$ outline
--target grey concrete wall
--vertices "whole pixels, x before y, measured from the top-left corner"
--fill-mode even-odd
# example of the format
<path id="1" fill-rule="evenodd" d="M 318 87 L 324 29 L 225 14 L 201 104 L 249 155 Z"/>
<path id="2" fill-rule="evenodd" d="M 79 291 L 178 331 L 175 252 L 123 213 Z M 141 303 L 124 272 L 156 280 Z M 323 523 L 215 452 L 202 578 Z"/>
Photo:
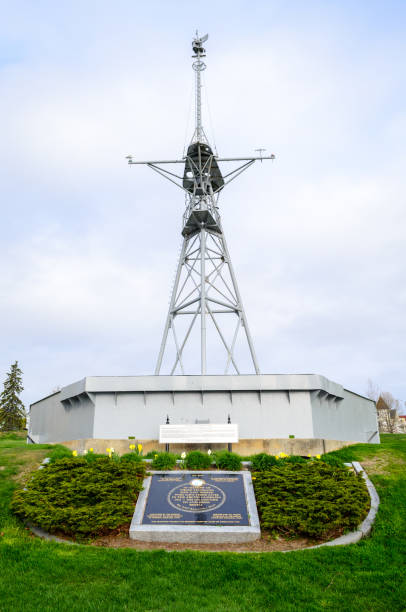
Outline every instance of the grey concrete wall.
<path id="1" fill-rule="evenodd" d="M 180 391 L 187 392 L 202 391 L 272 390 L 276 391 L 291 390 L 299 391 L 321 389 L 338 397 L 342 397 L 344 387 L 320 375 L 312 374 L 262 374 L 260 375 L 226 375 L 156 376 L 152 375 L 146 376 L 111 376 L 87 377 L 63 388 L 61 394 L 62 399 L 74 396 L 84 392 L 90 393 L 113 392 L 135 392 Z"/>
<path id="2" fill-rule="evenodd" d="M 84 439 L 127 439 L 130 435 L 145 440 L 158 440 L 159 427 L 169 414 L 171 423 L 193 423 L 206 420 L 212 423 L 225 423 L 229 414 L 233 423 L 239 423 L 240 440 L 282 439 L 293 435 L 297 438 L 311 439 L 378 441 L 375 404 L 371 401 L 346 390 L 338 384 L 316 375 L 262 375 L 258 376 L 217 376 L 165 377 L 155 376 L 133 377 L 92 377 L 83 379 L 64 388 L 59 392 L 32 405 L 30 435 L 37 442 L 53 442 Z"/>
<path id="3" fill-rule="evenodd" d="M 90 437 L 97 438 L 106 438 L 128 439 L 128 436 L 138 436 L 138 430 L 148 431 L 148 425 L 151 419 L 149 412 L 144 403 L 144 393 L 94 393 L 95 403 L 94 434 Z"/>
<path id="4" fill-rule="evenodd" d="M 302 438 L 313 437 L 311 397 L 308 391 L 285 392 L 271 391 L 256 392 L 251 391 L 195 392 L 99 393 L 94 394 L 96 407 L 95 412 L 94 438 L 127 438 L 130 434 L 142 439 L 157 439 L 159 435 L 159 425 L 165 423 L 168 414 L 172 423 L 192 423 L 207 420 L 212 423 L 226 423 L 229 414 L 233 423 L 238 423 L 240 438 L 256 439 L 269 438 L 288 438 L 290 434 Z"/>
<path id="5" fill-rule="evenodd" d="M 309 391 L 296 391 L 292 392 L 284 391 L 262 391 L 261 393 L 243 392 L 232 392 L 231 421 L 240 425 L 240 439 L 287 438 L 291 435 L 305 438 L 313 436 L 311 405 Z"/>
<path id="6" fill-rule="evenodd" d="M 50 441 L 56 441 L 59 431 L 59 417 L 63 409 L 60 399 L 60 391 L 39 401 L 31 405 L 29 415 L 29 434 L 35 443 L 42 443 Z"/>
<path id="7" fill-rule="evenodd" d="M 375 404 L 373 401 L 346 390 L 344 390 L 344 399 L 340 401 L 334 401 L 334 398 L 326 396 L 322 397 L 318 392 L 312 392 L 313 425 L 315 438 L 321 438 L 339 440 L 350 440 L 363 442 L 376 443 L 380 442 L 378 430 L 377 417 Z"/>
<path id="8" fill-rule="evenodd" d="M 57 442 L 85 437 L 93 437 L 94 405 L 89 398 L 80 396 L 77 400 L 65 405 L 60 401 L 61 392 L 58 392 L 30 406 L 30 422 L 29 435 L 36 443 Z"/>

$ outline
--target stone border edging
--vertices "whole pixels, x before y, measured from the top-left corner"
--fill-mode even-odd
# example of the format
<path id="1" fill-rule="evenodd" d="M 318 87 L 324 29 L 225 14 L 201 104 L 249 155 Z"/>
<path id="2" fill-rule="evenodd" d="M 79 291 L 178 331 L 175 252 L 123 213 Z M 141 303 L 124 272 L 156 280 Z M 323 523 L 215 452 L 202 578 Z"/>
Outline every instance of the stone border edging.
<path id="1" fill-rule="evenodd" d="M 349 467 L 352 466 L 358 475 L 360 472 L 366 483 L 371 502 L 370 509 L 366 517 L 356 530 L 339 537 L 331 541 L 316 545 L 299 549 L 294 549 L 282 551 L 271 551 L 286 553 L 311 550 L 327 546 L 336 546 L 352 544 L 358 542 L 363 538 L 369 535 L 376 517 L 380 501 L 379 496 L 372 482 L 359 462 L 354 461 L 352 462 L 343 464 Z M 27 522 L 26 524 L 33 534 L 42 539 L 59 543 L 82 546 L 82 544 L 53 535 Z M 238 553 L 264 554 L 263 552 L 251 551 L 231 551 Z M 49 458 L 45 458 L 38 469 L 42 469 L 49 462 Z"/>
<path id="2" fill-rule="evenodd" d="M 77 542 L 71 540 L 58 537 L 45 531 L 40 528 L 35 526 L 28 522 L 26 524 L 33 534 L 42 539 L 49 541 L 71 545 L 75 545 L 80 546 L 81 544 Z"/>

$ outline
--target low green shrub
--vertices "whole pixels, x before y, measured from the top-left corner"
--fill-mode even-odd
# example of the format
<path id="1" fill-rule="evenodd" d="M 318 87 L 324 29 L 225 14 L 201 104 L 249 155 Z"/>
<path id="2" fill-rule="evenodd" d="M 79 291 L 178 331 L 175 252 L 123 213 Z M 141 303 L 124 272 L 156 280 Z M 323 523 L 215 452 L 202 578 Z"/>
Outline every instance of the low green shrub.
<path id="1" fill-rule="evenodd" d="M 192 451 L 188 453 L 185 459 L 185 467 L 190 470 L 208 469 L 212 463 L 212 458 L 211 456 L 200 451 L 196 450 L 197 451 Z"/>
<path id="2" fill-rule="evenodd" d="M 252 470 L 255 471 L 263 471 L 267 470 L 273 466 L 278 464 L 278 460 L 272 455 L 265 453 L 259 453 L 250 457 Z"/>
<path id="3" fill-rule="evenodd" d="M 327 454 L 323 454 L 321 457 L 321 461 L 325 462 L 327 464 L 332 466 L 343 467 L 344 462 L 338 457 L 334 455 Z"/>
<path id="4" fill-rule="evenodd" d="M 134 452 L 129 452 L 131 453 L 126 453 L 124 454 L 120 457 L 121 461 L 128 461 L 138 463 L 143 461 L 144 457 L 141 455 Z"/>
<path id="5" fill-rule="evenodd" d="M 72 451 L 66 447 L 62 446 L 58 446 L 50 452 L 48 456 L 50 460 L 50 463 L 53 463 L 58 460 L 64 458 L 71 458 L 72 456 Z"/>
<path id="6" fill-rule="evenodd" d="M 102 459 L 106 458 L 106 455 L 104 454 L 100 454 L 92 452 L 89 452 L 84 455 L 80 457 L 85 459 L 87 463 L 91 463 L 96 461 L 97 459 L 104 458 Z"/>
<path id="7" fill-rule="evenodd" d="M 361 475 L 357 475 L 346 468 L 331 466 L 321 461 L 307 461 L 303 463 L 284 462 L 272 467 L 268 471 L 256 472 L 253 477 L 256 499 L 262 528 L 286 536 L 302 536 L 320 540 L 339 535 L 345 531 L 356 528 L 365 517 L 369 508 L 369 495 L 364 481 Z"/>
<path id="8" fill-rule="evenodd" d="M 151 468 L 155 470 L 169 470 L 173 469 L 176 465 L 176 455 L 168 452 L 160 452 L 155 454 L 153 460 L 151 464 Z"/>
<path id="9" fill-rule="evenodd" d="M 266 453 L 260 453 L 250 457 L 252 469 L 254 471 L 266 471 L 271 467 L 277 465 L 285 463 L 304 463 L 308 460 L 303 457 L 295 455 L 289 455 L 282 453 L 280 457 L 279 454 L 277 457 Z"/>
<path id="10" fill-rule="evenodd" d="M 35 471 L 24 489 L 16 490 L 10 507 L 21 519 L 29 521 L 51 533 L 60 532 L 79 539 L 106 534 L 130 522 L 138 495 L 141 489 L 145 472 L 144 464 L 130 461 L 113 461 L 105 456 L 89 461 L 84 457 L 70 457 L 50 462 L 44 469 Z"/>
<path id="11" fill-rule="evenodd" d="M 219 451 L 214 454 L 214 459 L 217 467 L 222 470 L 238 471 L 241 470 L 241 457 L 236 453 L 225 450 L 223 451 Z"/>
<path id="12" fill-rule="evenodd" d="M 288 455 L 281 460 L 289 463 L 306 463 L 307 460 L 304 457 L 295 455 Z"/>

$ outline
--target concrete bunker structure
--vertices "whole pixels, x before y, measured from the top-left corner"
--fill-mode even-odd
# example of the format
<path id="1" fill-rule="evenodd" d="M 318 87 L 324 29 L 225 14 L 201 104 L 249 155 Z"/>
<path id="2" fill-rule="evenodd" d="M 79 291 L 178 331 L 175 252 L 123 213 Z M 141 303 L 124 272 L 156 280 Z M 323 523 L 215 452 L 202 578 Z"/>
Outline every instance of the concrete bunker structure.
<path id="1" fill-rule="evenodd" d="M 84 450 L 93 446 L 95 451 L 104 452 L 108 445 L 121 453 L 127 452 L 130 435 L 143 444 L 145 452 L 165 449 L 159 442 L 159 428 L 169 416 L 170 424 L 227 423 L 228 418 L 239 426 L 239 442 L 232 445 L 234 450 L 244 455 L 262 452 L 276 453 L 281 451 L 293 454 L 316 454 L 330 451 L 355 442 L 380 443 L 375 402 L 350 391 L 320 375 L 310 374 L 259 375 L 193 376 L 110 376 L 88 377 L 65 387 L 59 391 L 32 404 L 30 408 L 29 440 L 35 443 L 64 443 L 73 449 Z M 188 445 L 174 445 L 170 448 L 175 452 L 189 449 Z M 209 448 L 216 449 L 216 445 L 200 444 L 189 448 Z"/>

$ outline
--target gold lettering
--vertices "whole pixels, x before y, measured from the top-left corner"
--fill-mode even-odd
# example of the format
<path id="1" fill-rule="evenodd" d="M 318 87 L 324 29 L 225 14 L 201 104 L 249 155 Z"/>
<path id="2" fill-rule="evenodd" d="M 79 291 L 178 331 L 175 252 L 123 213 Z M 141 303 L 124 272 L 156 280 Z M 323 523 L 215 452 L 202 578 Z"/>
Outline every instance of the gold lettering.
<path id="1" fill-rule="evenodd" d="M 168 514 L 162 513 L 152 513 L 154 514 L 149 514 L 147 515 L 150 520 L 159 519 L 164 519 L 181 518 L 182 515 L 178 513 L 166 513 Z"/>

